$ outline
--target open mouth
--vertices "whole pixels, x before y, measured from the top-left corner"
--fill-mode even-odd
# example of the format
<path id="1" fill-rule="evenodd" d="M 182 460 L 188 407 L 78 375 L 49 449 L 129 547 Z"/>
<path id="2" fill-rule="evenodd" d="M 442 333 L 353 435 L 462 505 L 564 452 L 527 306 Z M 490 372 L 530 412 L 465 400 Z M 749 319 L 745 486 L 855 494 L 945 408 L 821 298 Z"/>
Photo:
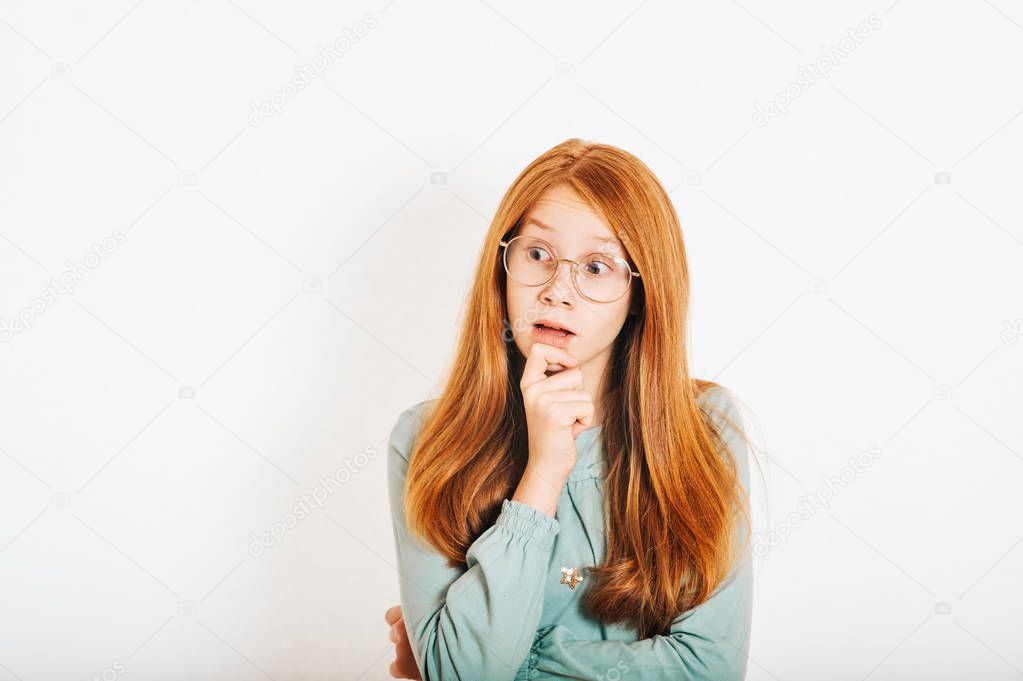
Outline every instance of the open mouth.
<path id="1" fill-rule="evenodd" d="M 559 347 L 567 347 L 574 338 L 576 334 L 566 329 L 560 328 L 542 323 L 533 324 L 532 332 L 532 336 L 535 341 Z"/>
<path id="2" fill-rule="evenodd" d="M 549 333 L 560 336 L 570 336 L 575 334 L 568 330 L 542 324 L 535 324 L 534 327 L 541 331 Z"/>

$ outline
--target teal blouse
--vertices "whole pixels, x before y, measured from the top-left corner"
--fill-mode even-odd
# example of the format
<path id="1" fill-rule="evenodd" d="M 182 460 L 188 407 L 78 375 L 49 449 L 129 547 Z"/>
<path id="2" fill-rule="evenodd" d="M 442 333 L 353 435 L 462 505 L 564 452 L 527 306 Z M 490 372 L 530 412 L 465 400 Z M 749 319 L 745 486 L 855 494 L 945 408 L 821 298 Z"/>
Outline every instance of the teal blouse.
<path id="1" fill-rule="evenodd" d="M 399 576 L 400 597 L 412 651 L 424 681 L 518 681 L 548 679 L 675 681 L 744 679 L 749 645 L 753 587 L 751 550 L 747 548 L 726 579 L 706 602 L 675 617 L 667 634 L 637 640 L 636 631 L 617 624 L 605 624 L 588 617 L 580 606 L 589 583 L 585 568 L 602 564 L 606 548 L 603 511 L 605 474 L 600 425 L 581 431 L 576 440 L 578 459 L 562 491 L 554 518 L 521 502 L 504 498 L 499 516 L 467 549 L 467 568 L 450 568 L 442 554 L 409 535 L 404 514 L 404 485 L 409 459 L 420 425 L 436 400 L 425 400 L 401 413 L 390 434 L 388 453 L 389 494 Z M 728 427 L 721 433 L 734 457 L 748 499 L 749 477 L 746 447 L 736 431 Z M 741 427 L 740 418 L 730 397 L 723 389 L 713 388 L 700 397 L 702 409 L 709 399 Z M 562 581 L 562 568 L 574 568 L 585 578 L 573 589 Z M 738 539 L 743 542 L 749 534 L 743 526 Z M 720 429 L 725 423 L 711 412 Z"/>

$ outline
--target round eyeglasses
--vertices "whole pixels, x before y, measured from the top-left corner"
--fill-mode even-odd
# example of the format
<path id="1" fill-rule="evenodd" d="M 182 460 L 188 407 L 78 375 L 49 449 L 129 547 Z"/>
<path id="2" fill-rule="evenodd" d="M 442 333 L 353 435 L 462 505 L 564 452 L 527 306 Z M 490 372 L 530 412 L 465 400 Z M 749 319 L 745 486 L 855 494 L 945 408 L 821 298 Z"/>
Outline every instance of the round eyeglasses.
<path id="1" fill-rule="evenodd" d="M 529 286 L 543 286 L 553 279 L 561 261 L 570 263 L 573 273 L 572 280 L 578 293 L 588 300 L 600 303 L 614 302 L 626 294 L 634 277 L 640 277 L 640 273 L 633 271 L 624 259 L 611 253 L 596 251 L 584 256 L 581 262 L 558 257 L 556 250 L 550 243 L 540 238 L 527 235 L 519 235 L 508 241 L 499 241 L 504 250 L 503 261 L 507 275 L 516 282 Z"/>

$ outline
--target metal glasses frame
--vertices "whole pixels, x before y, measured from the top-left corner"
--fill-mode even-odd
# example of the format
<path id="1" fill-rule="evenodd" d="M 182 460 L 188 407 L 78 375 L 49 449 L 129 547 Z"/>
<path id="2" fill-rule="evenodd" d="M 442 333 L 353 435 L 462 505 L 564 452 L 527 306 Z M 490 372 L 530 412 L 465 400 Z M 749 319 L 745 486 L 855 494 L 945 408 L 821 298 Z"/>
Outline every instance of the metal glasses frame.
<path id="1" fill-rule="evenodd" d="M 596 303 L 609 303 L 617 301 L 627 294 L 631 287 L 632 278 L 640 278 L 640 273 L 632 269 L 628 262 L 619 256 L 615 255 L 610 256 L 625 265 L 631 275 L 622 294 L 611 300 L 597 300 L 585 294 L 580 288 L 578 279 L 580 275 L 580 263 L 574 260 L 559 257 L 556 248 L 549 242 L 541 238 L 528 235 L 519 235 L 507 241 L 500 240 L 499 245 L 505 249 L 502 256 L 502 262 L 507 275 L 511 276 L 507 261 L 508 248 L 516 239 L 527 238 L 541 242 L 549 247 L 556 264 L 549 278 L 540 284 L 529 284 L 518 282 L 528 286 L 544 286 L 556 277 L 561 262 L 571 263 L 573 287 L 582 297 Z"/>

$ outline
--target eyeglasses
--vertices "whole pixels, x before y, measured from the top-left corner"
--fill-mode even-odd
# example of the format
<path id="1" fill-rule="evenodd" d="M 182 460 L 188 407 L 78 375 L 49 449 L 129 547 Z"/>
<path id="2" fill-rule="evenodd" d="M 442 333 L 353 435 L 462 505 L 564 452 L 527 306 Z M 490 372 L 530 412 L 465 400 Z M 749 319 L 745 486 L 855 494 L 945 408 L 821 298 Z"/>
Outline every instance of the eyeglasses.
<path id="1" fill-rule="evenodd" d="M 606 252 L 593 252 L 584 256 L 581 262 L 558 257 L 556 250 L 550 243 L 540 238 L 527 235 L 519 235 L 508 241 L 499 241 L 504 250 L 503 261 L 507 275 L 515 281 L 528 286 L 543 286 L 554 278 L 561 261 L 571 263 L 573 273 L 572 280 L 578 293 L 589 300 L 600 303 L 614 302 L 626 294 L 634 277 L 640 277 L 622 257 Z"/>

